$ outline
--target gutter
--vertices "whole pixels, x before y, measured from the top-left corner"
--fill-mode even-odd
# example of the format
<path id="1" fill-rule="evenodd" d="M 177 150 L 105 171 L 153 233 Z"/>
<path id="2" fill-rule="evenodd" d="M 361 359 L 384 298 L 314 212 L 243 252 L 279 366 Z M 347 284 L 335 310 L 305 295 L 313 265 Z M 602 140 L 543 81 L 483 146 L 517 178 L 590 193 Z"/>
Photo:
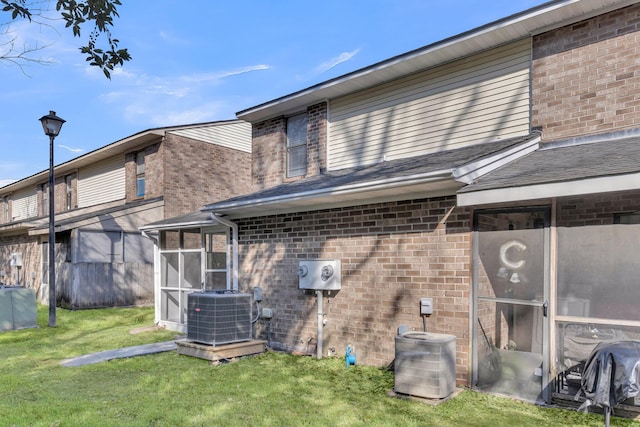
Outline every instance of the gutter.
<path id="1" fill-rule="evenodd" d="M 159 244 L 159 236 L 157 233 L 153 233 L 142 230 L 141 233 L 144 237 L 152 241 L 156 244 Z"/>
<path id="2" fill-rule="evenodd" d="M 148 225 L 142 226 L 138 228 L 143 233 L 146 231 L 175 230 L 177 229 L 205 227 L 211 224 L 207 223 L 203 223 L 202 221 L 195 221 L 193 222 L 173 223 L 160 225 L 158 226 Z"/>
<path id="3" fill-rule="evenodd" d="M 205 206 L 200 210 L 207 211 L 233 209 L 249 206 L 264 206 L 286 202 L 302 201 L 323 196 L 341 196 L 369 191 L 376 191 L 383 190 L 405 186 L 423 184 L 436 181 L 448 179 L 452 177 L 452 170 L 448 169 L 439 171 L 387 179 L 383 179 L 361 183 L 313 190 L 298 193 L 259 198 L 245 200 L 236 202 L 216 203 Z"/>

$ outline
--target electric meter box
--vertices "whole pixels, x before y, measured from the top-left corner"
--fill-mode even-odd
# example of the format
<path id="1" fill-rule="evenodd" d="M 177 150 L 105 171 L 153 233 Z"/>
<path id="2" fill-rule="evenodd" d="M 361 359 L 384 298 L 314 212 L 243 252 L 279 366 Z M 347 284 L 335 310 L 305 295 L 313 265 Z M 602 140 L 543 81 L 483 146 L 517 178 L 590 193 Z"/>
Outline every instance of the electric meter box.
<path id="1" fill-rule="evenodd" d="M 10 266 L 15 267 L 22 267 L 23 263 L 22 257 L 22 253 L 20 252 L 16 252 L 18 253 L 11 253 L 10 258 Z"/>
<path id="2" fill-rule="evenodd" d="M 313 260 L 300 260 L 298 269 L 299 285 L 299 289 L 322 290 L 341 290 L 341 264 L 340 260 L 321 260 L 315 259 Z"/>
<path id="3" fill-rule="evenodd" d="M 423 315 L 428 315 L 426 316 L 433 314 L 433 298 L 421 298 L 420 301 L 420 314 Z"/>

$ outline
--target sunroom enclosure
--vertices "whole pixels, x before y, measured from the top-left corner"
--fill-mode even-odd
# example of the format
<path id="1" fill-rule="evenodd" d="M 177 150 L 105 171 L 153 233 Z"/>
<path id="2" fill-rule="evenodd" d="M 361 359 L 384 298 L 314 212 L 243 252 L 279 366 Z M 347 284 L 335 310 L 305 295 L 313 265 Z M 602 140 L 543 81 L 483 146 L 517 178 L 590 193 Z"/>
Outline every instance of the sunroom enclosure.
<path id="1" fill-rule="evenodd" d="M 585 360 L 598 342 L 616 342 L 630 340 L 640 340 L 640 311 L 637 306 L 640 299 L 640 263 L 637 258 L 640 251 L 640 215 L 635 212 L 612 213 L 608 224 L 581 226 L 562 224 L 557 227 L 558 256 L 555 322 L 555 366 L 557 374 L 556 391 L 559 395 L 575 395 L 580 387 L 579 382 Z M 626 402 L 637 406 L 640 402 L 636 396 L 635 402 Z"/>
<path id="2" fill-rule="evenodd" d="M 629 204 L 598 202 L 608 207 L 596 219 L 580 214 L 593 200 L 579 201 L 557 200 L 547 207 L 477 210 L 474 215 L 473 278 L 473 385 L 478 389 L 534 401 L 550 401 L 555 398 L 572 400 L 579 393 L 585 361 L 599 342 L 640 341 L 640 264 L 636 256 L 640 251 L 640 214 Z M 640 399 L 636 397 L 624 403 L 639 406 Z"/>
<path id="3" fill-rule="evenodd" d="M 169 329 L 185 332 L 187 319 L 187 294 L 196 291 L 214 289 L 231 289 L 231 281 L 229 273 L 231 268 L 230 241 L 229 229 L 225 227 L 221 229 L 211 229 L 201 228 L 160 231 L 157 254 L 158 258 L 156 265 L 159 284 L 157 288 L 156 307 L 156 322 Z"/>
<path id="4" fill-rule="evenodd" d="M 474 238 L 474 306 L 475 318 L 474 367 L 475 385 L 480 389 L 533 401 L 543 400 L 545 393 L 544 384 L 548 383 L 548 346 L 544 342 L 549 333 L 548 314 L 549 284 L 549 209 L 544 207 L 519 209 L 486 211 L 476 211 L 474 218 L 475 229 Z"/>

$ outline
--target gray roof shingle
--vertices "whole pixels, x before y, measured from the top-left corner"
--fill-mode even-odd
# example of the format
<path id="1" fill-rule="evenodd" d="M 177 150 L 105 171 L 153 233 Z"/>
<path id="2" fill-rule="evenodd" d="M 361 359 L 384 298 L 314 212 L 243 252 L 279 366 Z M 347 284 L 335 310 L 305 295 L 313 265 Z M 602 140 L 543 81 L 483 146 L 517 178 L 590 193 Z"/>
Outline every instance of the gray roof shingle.
<path id="1" fill-rule="evenodd" d="M 497 169 L 483 176 L 475 182 L 459 190 L 459 194 L 477 191 L 579 180 L 583 179 L 627 174 L 640 172 L 640 134 L 624 138 L 599 138 L 593 142 L 577 143 L 549 143 L 544 147 L 536 151 Z"/>
<path id="2" fill-rule="evenodd" d="M 213 209 L 221 203 L 249 203 L 253 200 L 298 194 L 321 189 L 328 189 L 382 180 L 406 177 L 433 172 L 452 170 L 460 166 L 493 154 L 522 143 L 532 136 L 528 136 L 484 143 L 457 149 L 438 152 L 407 158 L 381 162 L 370 166 L 348 168 L 335 171 L 330 171 L 314 176 L 283 184 L 270 188 L 207 205 L 203 209 Z"/>

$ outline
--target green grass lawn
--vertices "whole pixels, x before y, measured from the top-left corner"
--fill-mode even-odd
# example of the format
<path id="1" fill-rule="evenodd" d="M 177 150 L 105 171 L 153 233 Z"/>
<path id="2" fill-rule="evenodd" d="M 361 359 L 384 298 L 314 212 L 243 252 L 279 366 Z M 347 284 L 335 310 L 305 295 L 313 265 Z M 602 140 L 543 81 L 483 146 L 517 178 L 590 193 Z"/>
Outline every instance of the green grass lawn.
<path id="1" fill-rule="evenodd" d="M 387 392 L 393 388 L 393 372 L 373 367 L 353 366 L 346 370 L 343 359 L 317 359 L 272 352 L 242 359 L 234 363 L 212 366 L 207 361 L 170 352 L 76 367 L 64 367 L 59 364 L 63 359 L 92 352 L 172 339 L 176 333 L 165 331 L 151 331 L 132 334 L 131 330 L 152 325 L 153 312 L 152 308 L 110 309 L 75 311 L 57 310 L 57 328 L 48 328 L 48 308 L 39 306 L 38 319 L 39 328 L 0 333 L 0 426 L 603 426 L 603 416 L 541 407 L 508 399 L 467 391 L 441 405 L 433 406 L 412 400 L 388 397 Z M 640 424 L 613 417 L 611 426 L 636 426 Z"/>

